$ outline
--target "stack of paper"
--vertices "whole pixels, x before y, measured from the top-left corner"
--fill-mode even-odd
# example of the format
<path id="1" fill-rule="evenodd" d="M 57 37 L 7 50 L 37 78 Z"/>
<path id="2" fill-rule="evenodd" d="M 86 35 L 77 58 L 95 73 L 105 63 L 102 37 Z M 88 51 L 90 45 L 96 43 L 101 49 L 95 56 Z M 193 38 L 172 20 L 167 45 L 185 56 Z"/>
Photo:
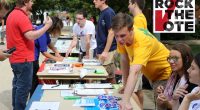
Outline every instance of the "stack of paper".
<path id="1" fill-rule="evenodd" d="M 83 64 L 87 66 L 87 65 L 90 66 L 96 66 L 101 65 L 100 61 L 96 59 L 84 59 L 82 60 Z"/>
<path id="2" fill-rule="evenodd" d="M 112 84 L 110 83 L 105 83 L 99 84 L 93 83 L 95 84 L 88 83 L 83 85 L 86 87 L 84 88 L 103 88 L 101 89 L 108 88 L 113 88 Z"/>
<path id="3" fill-rule="evenodd" d="M 61 90 L 61 95 L 62 97 L 69 96 L 74 96 L 74 90 Z"/>
<path id="4" fill-rule="evenodd" d="M 48 73 L 72 73 L 71 67 L 69 67 L 69 64 L 55 64 L 51 66 L 50 65 Z"/>
<path id="5" fill-rule="evenodd" d="M 34 101 L 36 102 L 33 102 L 29 110 L 59 110 L 59 106 L 60 102 L 40 102 Z"/>
<path id="6" fill-rule="evenodd" d="M 79 89 L 76 91 L 77 95 L 81 95 L 94 96 L 104 94 L 106 94 L 106 91 L 103 89 Z"/>
<path id="7" fill-rule="evenodd" d="M 95 106 L 95 102 L 93 98 L 84 98 L 76 100 L 75 104 L 72 106 Z"/>
<path id="8" fill-rule="evenodd" d="M 69 89 L 69 85 L 65 85 L 53 84 L 44 84 L 42 87 L 42 89 L 47 89 L 47 90 L 51 89 L 56 90 L 62 90 L 71 89 L 70 87 Z"/>
<path id="9" fill-rule="evenodd" d="M 72 86 L 76 89 L 84 89 L 84 84 L 75 84 Z"/>
<path id="10" fill-rule="evenodd" d="M 58 52 L 65 53 L 67 51 L 70 46 L 70 44 L 72 40 L 57 40 L 55 46 L 57 49 L 58 50 L 60 51 Z"/>
<path id="11" fill-rule="evenodd" d="M 88 73 L 87 69 L 83 69 L 85 68 L 81 69 L 80 74 L 80 78 L 82 78 L 88 74 Z"/>
<path id="12" fill-rule="evenodd" d="M 64 58 L 63 62 L 70 63 L 74 63 L 78 62 L 78 57 L 66 57 L 68 58 Z"/>

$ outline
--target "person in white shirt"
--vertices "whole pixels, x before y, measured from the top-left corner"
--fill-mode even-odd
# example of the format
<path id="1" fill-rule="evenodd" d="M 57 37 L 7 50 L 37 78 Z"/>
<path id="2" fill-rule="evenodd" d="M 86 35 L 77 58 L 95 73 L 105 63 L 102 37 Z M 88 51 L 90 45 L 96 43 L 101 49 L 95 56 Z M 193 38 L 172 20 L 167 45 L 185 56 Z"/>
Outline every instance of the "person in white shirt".
<path id="1" fill-rule="evenodd" d="M 200 110 L 200 53 L 198 54 L 194 57 L 193 63 L 192 61 L 191 66 L 188 70 L 189 74 L 189 81 L 193 83 L 198 85 L 198 87 L 194 88 L 191 93 L 183 92 L 185 93 L 180 94 L 180 96 L 185 96 L 178 110 Z"/>
<path id="2" fill-rule="evenodd" d="M 92 22 L 88 20 L 87 19 L 87 15 L 85 11 L 83 10 L 79 10 L 78 12 L 77 10 L 76 17 L 76 22 L 73 27 L 73 39 L 66 53 L 66 57 L 68 57 L 70 53 L 71 53 L 73 48 L 80 44 L 80 46 L 80 50 L 83 54 L 84 58 L 92 58 L 94 54 L 95 53 L 91 54 L 89 53 L 94 52 L 94 50 L 97 46 L 95 36 L 95 27 L 93 23 L 94 22 Z M 79 40 L 80 38 L 80 42 L 79 44 Z M 79 47 L 79 45 L 77 48 L 79 49 L 78 47 Z"/>

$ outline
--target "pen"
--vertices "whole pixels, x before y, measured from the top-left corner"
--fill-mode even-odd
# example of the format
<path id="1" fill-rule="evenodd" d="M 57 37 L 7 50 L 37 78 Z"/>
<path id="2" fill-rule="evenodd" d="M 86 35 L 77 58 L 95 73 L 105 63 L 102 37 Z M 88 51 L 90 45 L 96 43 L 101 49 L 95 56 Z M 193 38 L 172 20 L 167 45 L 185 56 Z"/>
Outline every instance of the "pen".
<path id="1" fill-rule="evenodd" d="M 52 110 L 50 108 L 46 110 Z M 41 110 L 39 109 L 35 108 L 37 109 L 34 110 Z"/>
<path id="2" fill-rule="evenodd" d="M 50 87 L 53 88 L 60 86 L 60 84 L 57 85 Z"/>

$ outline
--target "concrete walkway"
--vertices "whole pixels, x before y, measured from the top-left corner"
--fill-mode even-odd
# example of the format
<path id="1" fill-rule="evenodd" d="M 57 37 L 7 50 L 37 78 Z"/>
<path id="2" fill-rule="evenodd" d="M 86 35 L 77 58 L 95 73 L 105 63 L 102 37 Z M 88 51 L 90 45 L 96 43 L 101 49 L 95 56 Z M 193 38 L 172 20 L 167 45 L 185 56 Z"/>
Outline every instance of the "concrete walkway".
<path id="1" fill-rule="evenodd" d="M 12 98 L 11 97 L 12 91 L 11 86 L 12 88 L 12 80 L 13 76 L 9 61 L 7 60 L 9 59 L 4 60 L 6 61 L 0 62 L 0 82 L 1 80 L 0 85 L 0 109 L 3 110 L 12 110 L 11 102 Z M 5 45 L 0 45 L 0 49 L 4 49 L 3 50 L 5 49 Z"/>

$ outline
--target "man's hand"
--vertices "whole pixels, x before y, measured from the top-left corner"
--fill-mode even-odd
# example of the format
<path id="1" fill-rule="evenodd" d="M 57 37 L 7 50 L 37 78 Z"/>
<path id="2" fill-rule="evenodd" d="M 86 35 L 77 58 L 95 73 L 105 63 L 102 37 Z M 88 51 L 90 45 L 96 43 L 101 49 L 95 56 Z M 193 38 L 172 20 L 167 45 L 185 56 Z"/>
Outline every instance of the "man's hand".
<path id="1" fill-rule="evenodd" d="M 103 64 L 104 62 L 108 57 L 108 52 L 102 52 L 102 53 L 99 57 L 99 59 Z"/>
<path id="2" fill-rule="evenodd" d="M 63 61 L 64 57 L 60 56 L 61 57 L 57 57 L 56 60 L 57 61 L 61 61 L 59 62 Z"/>
<path id="3" fill-rule="evenodd" d="M 62 57 L 59 52 L 56 52 L 55 55 L 57 57 Z"/>
<path id="4" fill-rule="evenodd" d="M 71 53 L 72 49 L 69 48 L 65 55 L 65 57 L 69 57 L 67 56 L 71 55 Z"/>
<path id="5" fill-rule="evenodd" d="M 0 61 L 3 61 L 11 55 L 11 54 L 4 53 L 1 49 L 0 52 Z"/>
<path id="6" fill-rule="evenodd" d="M 121 87 L 120 87 L 118 91 L 118 93 L 123 94 L 124 94 L 124 92 L 125 86 Z"/>
<path id="7" fill-rule="evenodd" d="M 84 57 L 85 59 L 89 59 L 89 55 L 85 55 Z"/>
<path id="8" fill-rule="evenodd" d="M 55 55 L 57 57 L 56 61 L 63 61 L 64 57 L 61 56 L 59 52 L 56 52 Z"/>
<path id="9" fill-rule="evenodd" d="M 52 23 L 52 19 L 48 16 L 44 22 L 44 24 L 50 27 L 51 27 L 53 22 Z"/>
<path id="10" fill-rule="evenodd" d="M 173 99 L 176 100 L 178 100 L 181 96 L 183 98 L 187 93 L 188 95 L 188 91 L 186 89 L 188 86 L 188 84 L 186 84 L 184 85 L 179 87 L 174 91 L 173 95 Z"/>
<path id="11" fill-rule="evenodd" d="M 123 101 L 119 102 L 120 110 L 132 110 L 133 109 L 131 103 L 130 102 L 126 102 L 122 100 Z"/>

